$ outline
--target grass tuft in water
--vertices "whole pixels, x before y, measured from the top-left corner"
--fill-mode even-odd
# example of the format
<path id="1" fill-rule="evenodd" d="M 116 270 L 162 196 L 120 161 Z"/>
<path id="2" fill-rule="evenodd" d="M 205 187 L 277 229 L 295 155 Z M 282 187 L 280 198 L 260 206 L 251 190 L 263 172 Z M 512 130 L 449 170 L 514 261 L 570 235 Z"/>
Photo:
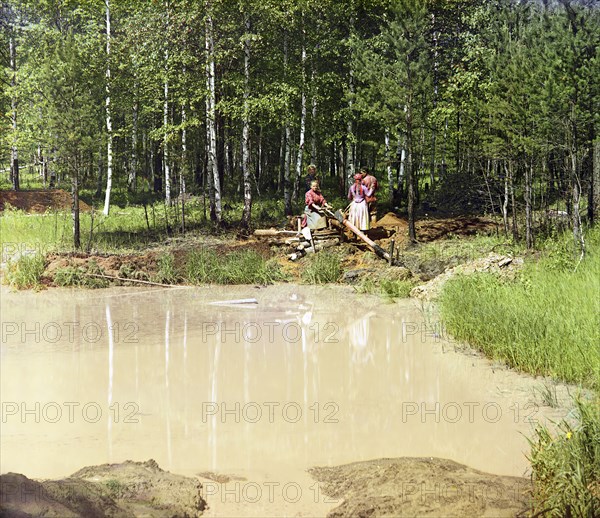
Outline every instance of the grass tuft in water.
<path id="1" fill-rule="evenodd" d="M 305 259 L 305 265 L 301 275 L 303 282 L 310 284 L 319 284 L 334 283 L 338 281 L 342 273 L 341 261 L 338 254 L 326 250 L 316 254 L 312 254 Z"/>

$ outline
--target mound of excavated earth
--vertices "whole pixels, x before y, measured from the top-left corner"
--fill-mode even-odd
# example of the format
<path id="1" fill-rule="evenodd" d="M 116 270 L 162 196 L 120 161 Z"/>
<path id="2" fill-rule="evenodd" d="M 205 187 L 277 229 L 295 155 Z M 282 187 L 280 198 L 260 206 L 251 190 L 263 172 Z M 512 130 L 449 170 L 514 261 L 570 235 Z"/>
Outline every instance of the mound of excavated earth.
<path id="1" fill-rule="evenodd" d="M 8 206 L 28 212 L 33 213 L 43 213 L 49 210 L 71 210 L 72 204 L 71 194 L 61 189 L 53 189 L 51 190 L 38 190 L 22 191 L 0 190 L 0 211 L 4 210 Z M 91 207 L 81 200 L 79 200 L 79 205 L 80 211 L 90 211 Z"/>
<path id="2" fill-rule="evenodd" d="M 19 474 L 11 473 L 0 475 L 0 516 L 10 518 L 21 518 L 33 516 L 58 517 L 84 517 L 88 518 L 105 517 L 136 517 L 165 518 L 174 516 L 191 518 L 201 516 L 206 504 L 201 495 L 202 484 L 197 480 L 163 471 L 153 459 L 146 462 L 127 461 L 123 463 L 86 467 L 67 478 L 59 480 L 36 481 Z"/>
<path id="3" fill-rule="evenodd" d="M 434 458 L 400 458 L 396 459 L 383 459 L 354 463 L 336 467 L 314 468 L 310 470 L 311 475 L 318 480 L 324 493 L 333 498 L 344 499 L 342 503 L 328 514 L 328 518 L 355 517 L 398 517 L 407 516 L 450 517 L 454 516 L 505 517 L 520 515 L 529 509 L 530 481 L 524 478 L 487 474 L 450 460 Z"/>
<path id="4" fill-rule="evenodd" d="M 497 254 L 492 252 L 486 257 L 479 258 L 464 264 L 448 269 L 425 284 L 413 288 L 410 293 L 410 297 L 426 300 L 434 300 L 439 296 L 445 283 L 457 274 L 470 274 L 478 272 L 487 272 L 505 276 L 507 278 L 514 278 L 516 274 L 523 266 L 523 258 L 519 257 L 515 258 Z"/>

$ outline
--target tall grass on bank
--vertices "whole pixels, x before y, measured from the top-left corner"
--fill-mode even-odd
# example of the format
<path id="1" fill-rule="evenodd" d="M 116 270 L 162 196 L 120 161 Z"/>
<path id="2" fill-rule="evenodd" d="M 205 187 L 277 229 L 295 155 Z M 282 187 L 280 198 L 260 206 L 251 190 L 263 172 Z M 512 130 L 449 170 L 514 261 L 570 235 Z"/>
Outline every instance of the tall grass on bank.
<path id="1" fill-rule="evenodd" d="M 23 255 L 16 260 L 8 260 L 5 276 L 5 282 L 16 289 L 36 289 L 41 287 L 41 277 L 45 268 L 45 258 L 41 254 Z"/>
<path id="2" fill-rule="evenodd" d="M 233 251 L 227 254 L 221 255 L 211 249 L 201 249 L 190 252 L 186 257 L 184 277 L 187 282 L 193 284 L 257 284 L 266 285 L 281 279 L 280 267 L 272 260 L 266 260 L 259 254 L 252 250 Z"/>
<path id="3" fill-rule="evenodd" d="M 576 400 L 577 424 L 572 424 L 565 420 L 560 423 L 556 432 L 551 432 L 546 426 L 540 426 L 536 431 L 534 438 L 529 440 L 531 450 L 529 457 L 533 472 L 533 512 L 558 518 L 566 516 L 581 517 L 590 517 L 600 516 L 600 399 L 597 395 L 593 401 Z"/>
<path id="4" fill-rule="evenodd" d="M 342 273 L 341 261 L 339 255 L 334 252 L 326 250 L 316 254 L 312 254 L 304 259 L 305 263 L 301 275 L 303 282 L 310 284 L 319 284 L 334 283 L 338 281 Z"/>
<path id="5" fill-rule="evenodd" d="M 547 375 L 568 382 L 579 383 L 596 390 L 600 389 L 600 249 L 597 231 L 588 241 L 588 255 L 575 271 L 573 254 L 564 255 L 561 246 L 538 262 L 529 262 L 514 282 L 483 273 L 451 279 L 445 286 L 440 300 L 442 316 L 450 333 L 458 339 L 466 341 L 480 349 L 489 357 L 505 361 L 512 367 L 537 375 Z"/>

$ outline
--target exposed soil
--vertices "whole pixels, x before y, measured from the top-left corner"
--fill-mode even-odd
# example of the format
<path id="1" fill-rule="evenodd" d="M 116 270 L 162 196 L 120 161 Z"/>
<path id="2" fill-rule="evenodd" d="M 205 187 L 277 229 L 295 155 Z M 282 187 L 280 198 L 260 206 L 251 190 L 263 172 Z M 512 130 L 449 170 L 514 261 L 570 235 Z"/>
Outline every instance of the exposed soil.
<path id="1" fill-rule="evenodd" d="M 52 190 L 38 190 L 24 191 L 0 190 L 0 211 L 2 211 L 8 206 L 31 213 L 43 213 L 49 210 L 70 210 L 72 205 L 71 197 L 70 193 L 61 189 L 56 189 Z M 91 207 L 81 200 L 79 200 L 79 205 L 80 211 L 90 211 Z"/>
<path id="2" fill-rule="evenodd" d="M 69 477 L 59 480 L 35 481 L 21 474 L 9 473 L 0 476 L 0 515 L 9 518 L 21 518 L 33 516 L 60 517 L 130 517 L 141 516 L 156 518 L 179 516 L 191 518 L 201 516 L 207 504 L 201 495 L 202 485 L 199 480 L 163 471 L 153 459 L 145 462 L 126 461 L 120 464 L 108 464 L 83 468 Z"/>
<path id="3" fill-rule="evenodd" d="M 435 458 L 400 458 L 396 459 L 381 459 L 333 467 L 318 467 L 310 470 L 311 475 L 318 480 L 324 493 L 333 498 L 343 498 L 343 502 L 328 514 L 329 518 L 353 517 L 416 516 L 448 517 L 453 516 L 486 516 L 503 517 L 523 515 L 529 508 L 529 494 L 532 482 L 524 478 L 493 475 L 476 470 L 450 460 Z"/>
<path id="4" fill-rule="evenodd" d="M 516 275 L 523 265 L 523 259 L 519 257 L 514 258 L 509 256 L 490 253 L 487 257 L 479 258 L 446 270 L 423 285 L 417 286 L 411 290 L 410 296 L 416 298 L 430 301 L 436 299 L 440 294 L 444 285 L 449 279 L 458 274 L 464 274 L 466 275 L 479 272 L 495 273 L 509 279 L 513 279 Z"/>
<path id="5" fill-rule="evenodd" d="M 308 471 L 318 482 L 324 495 L 343 502 L 328 514 L 329 518 L 354 517 L 415 516 L 485 516 L 504 517 L 523 516 L 530 508 L 531 482 L 525 478 L 493 475 L 479 471 L 453 461 L 439 458 L 401 458 L 397 459 L 380 459 L 332 467 L 315 467 Z M 0 517 L 19 518 L 36 516 L 57 517 L 126 517 L 143 516 L 152 518 L 201 516 L 207 505 L 202 496 L 202 484 L 198 479 L 175 475 L 162 470 L 153 459 L 146 462 L 127 461 L 120 464 L 107 464 L 83 468 L 65 479 L 37 481 L 20 474 L 10 473 L 0 476 Z M 228 482 L 230 478 L 224 475 L 218 477 L 218 482 Z M 208 474 L 211 480 L 216 480 L 215 474 Z"/>

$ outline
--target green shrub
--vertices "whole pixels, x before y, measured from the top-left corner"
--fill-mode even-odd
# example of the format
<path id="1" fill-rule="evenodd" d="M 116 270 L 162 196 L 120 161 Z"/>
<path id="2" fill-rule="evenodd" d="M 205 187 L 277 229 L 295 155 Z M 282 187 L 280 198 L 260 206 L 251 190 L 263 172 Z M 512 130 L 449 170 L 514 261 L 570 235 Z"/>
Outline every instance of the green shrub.
<path id="1" fill-rule="evenodd" d="M 6 276 L 6 282 L 11 286 L 20 289 L 40 288 L 42 275 L 45 269 L 45 258 L 39 254 L 33 255 L 23 255 L 15 261 L 10 261 L 7 263 Z"/>
<path id="2" fill-rule="evenodd" d="M 563 420 L 558 426 L 557 433 L 551 433 L 546 426 L 539 426 L 533 439 L 529 439 L 531 450 L 529 458 L 532 466 L 534 513 L 541 513 L 545 516 L 555 516 L 592 517 L 600 515 L 600 399 L 597 394 L 594 401 L 575 400 L 578 413 L 578 422 L 575 426 Z"/>
<path id="3" fill-rule="evenodd" d="M 303 282 L 310 284 L 319 284 L 334 283 L 338 281 L 342 273 L 341 261 L 338 254 L 326 250 L 321 252 L 311 255 L 305 259 L 306 263 L 301 275 Z"/>
<path id="4" fill-rule="evenodd" d="M 97 274 L 102 275 L 106 272 L 93 260 L 90 260 L 86 266 L 69 266 L 57 269 L 54 273 L 53 280 L 55 285 L 62 287 L 79 287 L 93 289 L 104 288 L 109 286 L 109 280 L 87 274 Z"/>

